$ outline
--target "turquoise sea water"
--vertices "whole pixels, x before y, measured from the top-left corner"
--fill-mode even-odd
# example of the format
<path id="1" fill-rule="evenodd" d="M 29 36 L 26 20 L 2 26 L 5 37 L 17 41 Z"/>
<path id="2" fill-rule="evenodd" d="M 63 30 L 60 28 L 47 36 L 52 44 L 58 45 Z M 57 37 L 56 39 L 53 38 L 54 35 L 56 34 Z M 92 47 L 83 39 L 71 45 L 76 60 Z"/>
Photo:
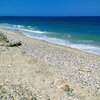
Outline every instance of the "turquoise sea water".
<path id="1" fill-rule="evenodd" d="M 0 25 L 1 29 L 3 27 L 8 29 L 17 31 L 22 32 L 26 35 L 35 38 L 46 40 L 50 42 L 57 43 L 57 44 L 66 45 L 71 47 L 80 49 L 84 51 L 100 55 L 100 17 L 0 17 Z"/>

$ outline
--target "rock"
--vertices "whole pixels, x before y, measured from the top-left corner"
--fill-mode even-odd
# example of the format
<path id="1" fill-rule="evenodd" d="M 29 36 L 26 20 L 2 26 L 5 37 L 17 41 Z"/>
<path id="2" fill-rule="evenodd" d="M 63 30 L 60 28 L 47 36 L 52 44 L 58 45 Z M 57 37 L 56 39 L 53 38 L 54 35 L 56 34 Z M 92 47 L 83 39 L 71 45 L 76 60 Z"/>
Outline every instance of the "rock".
<path id="1" fill-rule="evenodd" d="M 36 99 L 38 98 L 34 97 L 30 100 L 38 100 Z"/>
<path id="2" fill-rule="evenodd" d="M 86 72 L 91 72 L 93 71 L 89 69 L 84 67 L 85 68 L 80 68 L 79 71 Z"/>
<path id="3" fill-rule="evenodd" d="M 56 85 L 59 90 L 64 91 L 70 91 L 70 89 L 69 85 L 66 84 L 64 80 L 60 80 L 59 79 L 55 80 L 54 84 Z"/>
<path id="4" fill-rule="evenodd" d="M 8 67 L 11 67 L 11 65 L 8 65 Z"/>
<path id="5" fill-rule="evenodd" d="M 58 86 L 59 89 L 65 91 L 69 91 L 70 90 L 69 86 L 65 84 L 60 84 L 62 85 Z"/>
<path id="6" fill-rule="evenodd" d="M 9 41 L 6 36 L 2 33 L 0 33 L 0 41 L 4 41 L 4 42 L 8 43 Z"/>
<path id="7" fill-rule="evenodd" d="M 16 42 L 12 43 L 12 42 L 6 46 L 11 47 L 17 47 L 22 45 L 23 44 L 19 41 L 20 42 Z"/>

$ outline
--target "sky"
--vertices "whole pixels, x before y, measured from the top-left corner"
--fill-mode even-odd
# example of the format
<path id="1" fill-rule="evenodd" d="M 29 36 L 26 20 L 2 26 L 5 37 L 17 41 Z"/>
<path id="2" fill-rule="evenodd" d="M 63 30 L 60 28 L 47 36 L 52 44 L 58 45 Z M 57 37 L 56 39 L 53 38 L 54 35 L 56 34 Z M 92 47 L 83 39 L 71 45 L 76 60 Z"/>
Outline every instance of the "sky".
<path id="1" fill-rule="evenodd" d="M 100 0 L 0 0 L 0 16 L 100 16 Z"/>

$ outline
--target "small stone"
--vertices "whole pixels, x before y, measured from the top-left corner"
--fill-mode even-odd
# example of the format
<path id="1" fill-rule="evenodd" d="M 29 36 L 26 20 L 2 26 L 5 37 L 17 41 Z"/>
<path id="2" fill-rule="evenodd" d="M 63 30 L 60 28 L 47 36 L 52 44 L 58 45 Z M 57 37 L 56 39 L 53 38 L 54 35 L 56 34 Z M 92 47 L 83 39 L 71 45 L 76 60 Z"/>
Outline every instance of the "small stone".
<path id="1" fill-rule="evenodd" d="M 79 71 L 86 72 L 92 72 L 90 69 L 86 68 L 80 68 Z"/>
<path id="2" fill-rule="evenodd" d="M 70 90 L 69 86 L 65 84 L 60 84 L 62 85 L 58 86 L 58 90 L 59 89 L 63 91 L 70 91 Z"/>
<path id="3" fill-rule="evenodd" d="M 35 97 L 33 97 L 32 100 L 37 100 L 37 98 Z"/>
<path id="4" fill-rule="evenodd" d="M 11 67 L 11 65 L 8 65 L 8 67 Z"/>

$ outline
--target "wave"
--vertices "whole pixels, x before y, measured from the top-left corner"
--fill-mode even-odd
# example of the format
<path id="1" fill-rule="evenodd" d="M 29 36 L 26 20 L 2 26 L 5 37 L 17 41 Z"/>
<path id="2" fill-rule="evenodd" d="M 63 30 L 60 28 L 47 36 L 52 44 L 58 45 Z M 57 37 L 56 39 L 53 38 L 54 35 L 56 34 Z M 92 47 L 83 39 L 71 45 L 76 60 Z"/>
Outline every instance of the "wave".
<path id="1" fill-rule="evenodd" d="M 0 24 L 0 27 L 9 29 L 17 31 L 27 32 L 31 32 L 39 34 L 45 34 L 47 32 L 45 31 L 41 31 L 36 28 L 37 27 L 32 28 L 31 26 L 17 25 L 8 24 L 4 23 L 6 24 Z"/>
<path id="2" fill-rule="evenodd" d="M 7 28 L 7 29 L 19 32 L 21 32 L 25 35 L 29 37 L 35 38 L 38 39 L 45 40 L 49 42 L 62 45 L 69 46 L 70 47 L 79 49 L 83 51 L 95 54 L 100 55 L 100 46 L 97 46 L 92 43 L 95 41 L 89 40 L 76 40 L 76 43 L 74 40 L 74 43 L 72 39 L 72 41 L 70 40 L 66 40 L 56 37 L 51 37 L 47 35 L 49 32 L 43 31 L 38 30 L 35 26 L 34 28 L 30 26 L 17 25 L 7 24 L 0 24 L 0 27 L 3 28 Z"/>
<path id="3" fill-rule="evenodd" d="M 95 54 L 100 55 L 100 47 L 98 46 L 86 44 L 72 44 L 68 46 L 71 46 L 72 48 L 76 48 L 81 50 L 87 52 Z"/>

